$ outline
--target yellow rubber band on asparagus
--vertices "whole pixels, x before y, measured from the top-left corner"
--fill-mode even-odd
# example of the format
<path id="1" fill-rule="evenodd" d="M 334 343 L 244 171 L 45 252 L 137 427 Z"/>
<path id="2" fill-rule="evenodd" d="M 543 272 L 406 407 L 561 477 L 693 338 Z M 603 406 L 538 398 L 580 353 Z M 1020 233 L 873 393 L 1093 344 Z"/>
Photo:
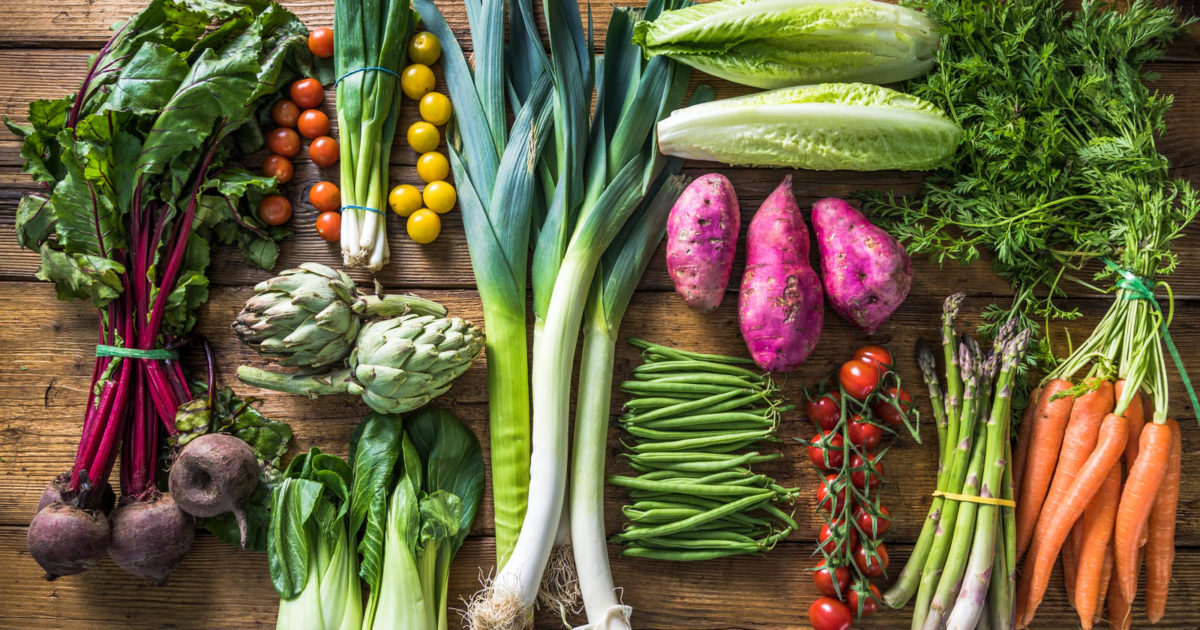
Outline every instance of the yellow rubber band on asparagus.
<path id="1" fill-rule="evenodd" d="M 931 494 L 935 497 L 942 497 L 954 500 L 981 504 L 1015 508 L 1016 504 L 1013 500 L 998 498 L 984 497 L 946 492 L 936 490 Z"/>

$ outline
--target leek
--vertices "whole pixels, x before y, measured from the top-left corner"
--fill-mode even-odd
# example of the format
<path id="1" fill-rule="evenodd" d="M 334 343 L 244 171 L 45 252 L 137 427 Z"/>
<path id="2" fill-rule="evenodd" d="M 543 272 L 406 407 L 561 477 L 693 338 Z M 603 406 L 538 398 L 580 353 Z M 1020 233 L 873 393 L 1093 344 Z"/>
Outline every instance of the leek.
<path id="1" fill-rule="evenodd" d="M 529 62 L 534 46 L 515 44 L 537 40 L 529 21 L 513 22 L 511 56 L 504 46 L 504 0 L 468 0 L 468 16 L 473 37 L 475 70 L 471 69 L 451 29 L 432 0 L 414 0 L 426 28 L 441 40 L 444 75 L 456 111 L 447 142 L 472 263 L 483 307 L 487 355 L 492 479 L 498 565 L 502 564 L 515 543 L 526 508 L 530 458 L 530 399 L 527 351 L 526 282 L 536 166 L 550 124 L 549 83 L 540 64 Z M 505 83 L 525 98 L 517 107 L 511 132 L 506 128 Z M 530 0 L 515 0 L 514 5 L 527 12 Z"/>
<path id="2" fill-rule="evenodd" d="M 342 214 L 341 247 L 345 265 L 377 271 L 388 262 L 389 253 L 384 219 L 387 203 L 389 158 L 401 100 L 399 75 L 404 65 L 407 45 L 413 26 L 412 14 L 408 0 L 384 0 L 373 2 L 338 0 L 335 4 L 335 67 L 339 80 L 336 87 L 338 127 L 340 136 L 340 175 Z"/>

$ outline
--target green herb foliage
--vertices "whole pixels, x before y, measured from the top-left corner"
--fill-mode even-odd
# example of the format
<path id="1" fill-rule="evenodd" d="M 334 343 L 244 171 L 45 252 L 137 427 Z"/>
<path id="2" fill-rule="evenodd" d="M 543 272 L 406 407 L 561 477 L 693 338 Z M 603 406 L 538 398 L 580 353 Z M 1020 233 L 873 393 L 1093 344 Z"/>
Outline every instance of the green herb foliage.
<path id="1" fill-rule="evenodd" d="M 919 196 L 904 198 L 867 192 L 867 205 L 913 253 L 927 254 L 939 262 L 989 259 L 994 270 L 1013 285 L 1016 297 L 1010 305 L 988 308 L 986 333 L 1013 316 L 1039 320 L 1072 319 L 1080 314 L 1055 302 L 1066 294 L 1064 279 L 1093 286 L 1076 274 L 1103 256 L 1146 277 L 1171 273 L 1178 260 L 1169 247 L 1200 207 L 1189 183 L 1171 178 L 1167 161 L 1155 148 L 1154 138 L 1165 132 L 1164 117 L 1173 100 L 1144 84 L 1156 78 L 1145 65 L 1162 57 L 1166 46 L 1188 25 L 1179 23 L 1175 12 L 1137 0 L 1122 11 L 1106 10 L 1095 0 L 1085 0 L 1078 11 L 1066 11 L 1059 0 L 923 0 L 913 3 L 938 22 L 944 33 L 934 72 L 903 87 L 949 113 L 963 128 L 963 143 L 953 163 L 930 174 Z M 1091 281 L 1112 284 L 1113 272 L 1102 268 Z M 1042 338 L 1039 358 L 1050 360 L 1049 344 Z"/>

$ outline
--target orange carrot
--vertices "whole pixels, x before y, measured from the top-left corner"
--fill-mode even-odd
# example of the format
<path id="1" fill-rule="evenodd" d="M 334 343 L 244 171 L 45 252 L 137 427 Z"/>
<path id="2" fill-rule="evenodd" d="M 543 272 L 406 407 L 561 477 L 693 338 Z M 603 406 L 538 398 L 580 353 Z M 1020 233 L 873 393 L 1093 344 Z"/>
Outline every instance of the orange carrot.
<path id="1" fill-rule="evenodd" d="M 1115 522 L 1114 547 L 1114 572 L 1124 600 L 1132 602 L 1136 594 L 1137 576 L 1137 554 L 1140 540 L 1167 469 L 1172 439 L 1172 430 L 1168 425 L 1151 423 L 1145 425 L 1141 433 L 1138 456 L 1128 475 L 1121 497 Z"/>
<path id="2" fill-rule="evenodd" d="M 1113 556 L 1111 539 L 1105 551 L 1099 587 L 1098 598 L 1094 618 L 1103 618 L 1104 614 L 1106 600 L 1111 578 L 1113 563 Z"/>
<path id="3" fill-rule="evenodd" d="M 1107 479 L 1109 472 L 1122 456 L 1128 433 L 1127 422 L 1123 417 L 1109 414 L 1102 421 L 1095 449 L 1078 471 L 1075 482 L 1061 504 L 1043 510 L 1037 524 L 1037 532 L 1025 561 L 1018 597 L 1025 599 L 1024 621 L 1026 625 L 1031 621 L 1047 589 L 1053 565 L 1073 524 L 1080 516 Z"/>
<path id="4" fill-rule="evenodd" d="M 1121 490 L 1121 468 L 1119 464 L 1113 466 L 1100 489 L 1086 508 L 1082 522 L 1082 540 L 1075 592 L 1076 596 L 1075 603 L 1082 626 L 1086 630 L 1090 630 L 1098 606 L 1104 564 L 1111 537 Z"/>
<path id="5" fill-rule="evenodd" d="M 1096 387 L 1076 398 L 1070 412 L 1055 469 L 1053 480 L 1042 506 L 1043 513 L 1056 510 L 1058 505 L 1065 501 L 1076 478 L 1076 474 L 1083 463 L 1090 455 L 1095 447 L 1099 428 L 1105 417 L 1113 411 L 1114 404 L 1113 385 L 1111 381 L 1092 382 Z M 1035 537 L 1039 534 L 1035 528 Z"/>
<path id="6" fill-rule="evenodd" d="M 1040 387 L 1035 389 L 1031 394 L 1029 403 L 1025 409 L 1019 429 L 1017 443 L 1013 452 L 1012 473 L 1012 480 L 1011 484 L 1014 491 L 1019 492 L 1026 464 L 1029 443 L 1031 438 L 1035 415 L 1038 406 Z M 1019 501 L 1019 494 L 1014 497 Z"/>
<path id="7" fill-rule="evenodd" d="M 1124 414 L 1129 423 L 1130 436 L 1127 442 L 1124 458 L 1126 469 L 1132 468 L 1133 463 L 1136 458 L 1138 448 L 1140 433 L 1146 421 L 1147 417 L 1144 411 L 1141 393 L 1135 392 L 1127 409 Z M 1115 393 L 1115 399 L 1119 401 L 1123 394 L 1125 386 L 1125 381 L 1121 380 L 1116 382 Z"/>
<path id="8" fill-rule="evenodd" d="M 1167 424 L 1171 430 L 1171 443 L 1165 476 L 1158 490 L 1148 523 L 1148 541 L 1145 548 L 1146 580 L 1145 595 L 1147 616 L 1151 623 L 1156 623 L 1164 616 L 1175 552 L 1174 537 L 1181 476 L 1181 438 L 1179 426 L 1175 421 L 1168 419 Z"/>
<path id="9" fill-rule="evenodd" d="M 1132 623 L 1132 602 L 1124 597 L 1117 579 L 1111 579 L 1108 586 L 1107 605 L 1109 623 L 1114 630 L 1129 630 Z"/>
<path id="10" fill-rule="evenodd" d="M 1025 448 L 1025 457 L 1027 464 L 1023 472 L 1020 489 L 1017 495 L 1020 499 L 1016 509 L 1016 556 L 1019 560 L 1027 551 L 1047 492 L 1050 486 L 1066 426 L 1074 399 L 1068 396 L 1051 401 L 1053 395 L 1073 387 L 1066 380 L 1054 379 L 1045 384 L 1041 389 L 1034 415 L 1029 441 Z"/>
<path id="11" fill-rule="evenodd" d="M 1076 586 L 1079 557 L 1079 548 L 1077 544 L 1078 537 L 1077 532 L 1081 525 L 1082 519 L 1079 519 L 1071 529 L 1061 551 L 1060 558 L 1063 570 L 1064 585 L 1068 602 L 1072 608 L 1076 608 Z"/>

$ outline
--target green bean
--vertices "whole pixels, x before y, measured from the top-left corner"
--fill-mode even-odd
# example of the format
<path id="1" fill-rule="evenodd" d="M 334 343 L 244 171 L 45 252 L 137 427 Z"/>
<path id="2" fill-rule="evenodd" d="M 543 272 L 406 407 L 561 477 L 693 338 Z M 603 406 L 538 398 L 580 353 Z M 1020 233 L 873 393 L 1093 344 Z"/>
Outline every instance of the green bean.
<path id="1" fill-rule="evenodd" d="M 765 425 L 772 426 L 776 424 L 779 419 L 773 415 L 743 412 L 725 412 L 700 414 L 694 416 L 665 418 L 641 422 L 632 423 L 625 425 L 659 430 L 683 427 L 706 426 L 721 426 L 733 424 L 749 424 L 758 426 Z"/>
<path id="2" fill-rule="evenodd" d="M 638 539 L 639 544 L 650 547 L 660 547 L 666 549 L 687 549 L 691 550 L 704 549 L 736 549 L 748 553 L 760 550 L 758 543 L 753 541 L 748 543 L 722 540 L 718 539 L 701 539 L 661 538 L 650 538 Z"/>
<path id="3" fill-rule="evenodd" d="M 715 520 L 719 521 L 727 520 L 736 522 L 746 526 L 759 527 L 769 527 L 771 523 L 769 520 L 748 514 L 746 510 L 741 512 L 734 512 Z M 706 510 L 710 510 L 716 508 L 721 507 L 724 503 L 700 497 L 688 495 L 686 496 L 672 496 L 676 501 L 672 502 L 678 505 L 696 507 Z"/>
<path id="4" fill-rule="evenodd" d="M 634 375 L 641 374 L 698 370 L 725 374 L 753 379 L 759 381 L 764 377 L 761 373 L 733 365 L 717 363 L 709 361 L 687 360 L 674 360 L 645 363 L 634 369 Z"/>
<path id="5" fill-rule="evenodd" d="M 699 561 L 710 560 L 744 554 L 744 552 L 735 550 L 715 550 L 693 551 L 655 549 L 639 546 L 629 545 L 622 550 L 621 555 L 627 557 L 673 561 Z"/>
<path id="6" fill-rule="evenodd" d="M 675 359 L 707 361 L 729 364 L 753 364 L 753 360 L 744 358 L 712 354 L 705 354 L 675 349 L 637 338 L 629 338 L 628 342 L 632 345 L 642 349 L 652 355 L 656 355 Z"/>
<path id="7" fill-rule="evenodd" d="M 707 485 L 723 483 L 730 483 L 736 485 L 745 485 L 766 480 L 765 475 L 754 475 L 747 469 L 742 469 L 712 473 L 683 473 L 668 470 L 646 473 L 635 478 L 645 481 L 661 481 L 685 486 L 691 484 Z"/>
<path id="8" fill-rule="evenodd" d="M 682 450 L 686 450 L 694 448 L 703 448 L 715 452 L 725 452 L 737 450 L 751 443 L 770 438 L 774 431 L 770 429 L 755 431 L 747 431 L 728 433 L 718 436 L 683 439 L 661 442 L 641 442 L 631 448 L 637 453 Z M 719 450 L 720 446 L 725 450 Z"/>
<path id="9" fill-rule="evenodd" d="M 608 479 L 609 483 L 627 488 L 645 490 L 653 492 L 678 492 L 682 485 L 688 493 L 704 496 L 725 497 L 748 496 L 759 496 L 770 497 L 775 495 L 773 491 L 730 484 L 702 484 L 694 483 L 683 485 L 683 484 L 621 476 L 610 476 Z"/>
<path id="10" fill-rule="evenodd" d="M 750 543 L 752 544 L 757 542 L 755 538 L 737 532 L 721 531 L 706 531 L 692 530 L 690 531 L 680 532 L 669 537 L 670 539 L 681 540 L 720 540 L 732 542 Z M 669 538 L 667 537 L 661 537 L 660 539 Z"/>
<path id="11" fill-rule="evenodd" d="M 633 436 L 647 440 L 653 440 L 662 442 L 688 439 L 711 438 L 718 438 L 735 432 L 718 428 L 701 430 L 679 430 L 671 431 L 659 430 L 635 425 L 625 427 L 625 430 Z M 762 424 L 754 424 L 741 430 L 747 431 L 765 428 Z M 770 429 L 772 425 L 767 425 L 765 429 Z"/>
<path id="12" fill-rule="evenodd" d="M 625 409 L 654 409 L 664 407 L 668 407 L 683 403 L 695 403 L 695 400 L 665 397 L 642 397 L 631 399 L 624 404 Z"/>
<path id="13" fill-rule="evenodd" d="M 798 525 L 791 516 L 785 513 L 773 504 L 771 503 L 765 503 L 762 507 L 763 510 L 781 520 L 788 525 L 789 529 L 794 530 L 798 528 Z"/>
<path id="14" fill-rule="evenodd" d="M 753 393 L 731 400 L 740 393 L 751 391 L 749 389 L 731 390 L 727 392 L 654 409 L 643 414 L 636 413 L 622 415 L 622 422 L 631 421 L 639 422 L 674 416 L 697 410 L 706 409 L 710 412 L 722 411 L 736 409 L 762 397 L 760 393 Z"/>
<path id="15" fill-rule="evenodd" d="M 623 532 L 615 537 L 621 540 L 633 540 L 668 535 L 676 532 L 685 531 L 696 525 L 716 519 L 726 515 L 756 506 L 769 498 L 770 492 L 765 492 L 746 496 L 702 513 L 674 523 L 645 528 L 641 528 L 635 532 Z"/>
<path id="16" fill-rule="evenodd" d="M 741 457 L 737 455 L 699 451 L 671 451 L 667 452 L 654 452 L 631 454 L 626 453 L 625 456 L 632 461 L 647 463 L 672 463 L 698 461 L 709 462 L 727 461 Z"/>
<path id="17" fill-rule="evenodd" d="M 782 453 L 777 453 L 762 455 L 756 452 L 750 452 L 724 460 L 710 461 L 696 461 L 673 463 L 657 463 L 652 466 L 657 469 L 674 470 L 682 472 L 702 472 L 722 470 L 726 468 L 773 461 L 782 458 Z M 647 468 L 651 465 L 642 464 L 638 455 L 631 458 L 630 464 L 635 467 L 642 466 Z"/>
<path id="18" fill-rule="evenodd" d="M 671 394 L 678 397 L 691 398 L 702 398 L 710 394 L 723 393 L 731 390 L 729 385 L 697 384 L 673 382 L 639 381 L 623 381 L 620 386 L 623 391 L 637 395 L 648 394 Z"/>
<path id="19" fill-rule="evenodd" d="M 636 382 L 648 383 L 652 382 L 663 383 L 682 383 L 693 384 L 726 385 L 733 387 L 757 387 L 759 383 L 758 379 L 752 380 L 730 375 L 704 372 L 667 372 L 667 373 L 644 375 L 634 375 Z"/>
<path id="20" fill-rule="evenodd" d="M 640 523 L 659 524 L 673 522 L 687 518 L 703 512 L 704 511 L 694 508 L 688 509 L 663 509 L 649 510 L 632 514 L 625 513 L 632 523 Z"/>

